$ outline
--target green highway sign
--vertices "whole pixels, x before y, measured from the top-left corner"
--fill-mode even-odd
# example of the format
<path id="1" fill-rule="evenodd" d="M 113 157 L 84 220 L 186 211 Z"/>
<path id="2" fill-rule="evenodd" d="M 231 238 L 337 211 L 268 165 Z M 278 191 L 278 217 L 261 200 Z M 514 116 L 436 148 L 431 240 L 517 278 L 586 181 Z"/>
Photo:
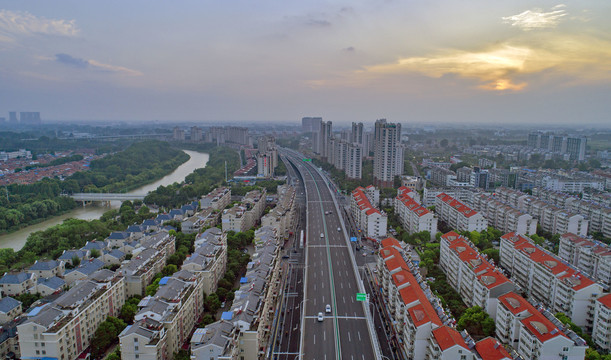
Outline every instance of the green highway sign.
<path id="1" fill-rule="evenodd" d="M 304 158 L 303 161 L 310 162 L 311 162 L 311 159 L 307 158 Z"/>
<path id="2" fill-rule="evenodd" d="M 366 301 L 367 297 L 366 293 L 357 293 L 356 296 L 356 300 L 359 301 Z"/>

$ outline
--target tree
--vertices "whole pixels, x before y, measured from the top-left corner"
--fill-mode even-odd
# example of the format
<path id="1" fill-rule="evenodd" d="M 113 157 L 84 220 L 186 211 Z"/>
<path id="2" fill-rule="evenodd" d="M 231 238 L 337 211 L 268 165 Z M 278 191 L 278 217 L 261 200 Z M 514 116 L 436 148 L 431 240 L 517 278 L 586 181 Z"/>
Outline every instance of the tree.
<path id="1" fill-rule="evenodd" d="M 477 306 L 467 309 L 457 322 L 457 330 L 461 331 L 465 329 L 473 338 L 481 338 L 489 336 L 494 336 L 495 328 L 495 322 L 481 307 Z"/>
<path id="2" fill-rule="evenodd" d="M 176 272 L 178 271 L 178 269 L 176 265 L 172 264 L 167 264 L 162 270 L 162 274 L 164 277 L 169 276 L 170 276 Z"/>
<path id="3" fill-rule="evenodd" d="M 99 250 L 97 249 L 91 249 L 90 254 L 92 258 L 98 258 L 101 254 Z"/>
<path id="4" fill-rule="evenodd" d="M 118 340 L 118 336 L 122 330 L 127 326 L 122 320 L 111 316 L 108 316 L 106 320 L 100 324 L 91 340 L 92 358 L 99 358 L 112 343 Z"/>
<path id="5" fill-rule="evenodd" d="M 215 312 L 220 308 L 221 302 L 218 297 L 218 296 L 215 292 L 207 297 L 206 298 L 204 304 L 207 310 L 211 312 Z"/>

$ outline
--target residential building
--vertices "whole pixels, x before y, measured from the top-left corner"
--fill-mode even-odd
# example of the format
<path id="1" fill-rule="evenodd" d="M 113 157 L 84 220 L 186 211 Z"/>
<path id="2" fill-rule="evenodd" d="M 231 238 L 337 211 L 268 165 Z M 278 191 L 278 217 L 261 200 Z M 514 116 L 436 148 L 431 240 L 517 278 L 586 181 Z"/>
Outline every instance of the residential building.
<path id="1" fill-rule="evenodd" d="M 360 187 L 357 187 L 351 194 L 351 213 L 359 230 L 359 235 L 364 237 L 377 238 L 385 237 L 387 232 L 387 215 L 372 205 L 372 199 L 375 204 L 375 196 L 367 195 L 368 190 L 373 194 L 377 192 Z"/>
<path id="2" fill-rule="evenodd" d="M 475 345 L 475 350 L 478 356 L 480 356 L 475 359 L 490 360 L 512 360 L 513 358 L 500 342 L 496 339 L 492 337 L 488 337 L 479 341 Z"/>
<path id="3" fill-rule="evenodd" d="M 22 304 L 20 301 L 16 300 L 11 297 L 5 297 L 0 300 L 0 324 L 4 324 L 8 322 L 12 321 L 18 316 L 22 314 Z"/>
<path id="4" fill-rule="evenodd" d="M 587 343 L 570 330 L 561 330 L 562 324 L 545 310 L 536 308 L 519 295 L 513 292 L 509 292 L 499 297 L 499 305 L 497 310 L 496 327 L 496 333 L 500 341 L 511 345 L 523 359 L 533 359 L 584 360 Z"/>
<path id="5" fill-rule="evenodd" d="M 551 311 L 565 313 L 577 325 L 591 332 L 594 309 L 594 300 L 603 293 L 602 285 L 596 283 L 585 274 L 571 267 L 554 255 L 550 254 L 534 244 L 530 239 L 523 235 L 512 233 L 501 236 L 500 249 L 500 265 L 511 274 L 513 280 L 527 296 L 547 306 Z"/>
<path id="6" fill-rule="evenodd" d="M 22 294 L 28 292 L 28 288 L 29 289 L 36 285 L 36 281 L 38 276 L 34 273 L 24 272 L 18 273 L 5 273 L 3 277 L 0 280 L 0 291 L 2 296 L 14 296 Z"/>
<path id="7" fill-rule="evenodd" d="M 264 188 L 262 191 L 258 190 L 253 190 L 249 192 L 243 197 L 242 202 L 229 209 L 224 209 L 222 217 L 222 225 L 223 231 L 229 231 L 242 232 L 251 229 L 261 217 L 265 209 L 266 201 L 266 192 Z"/>
<path id="8" fill-rule="evenodd" d="M 211 228 L 198 236 L 196 241 L 197 245 L 195 250 L 183 263 L 181 269 L 187 270 L 196 274 L 202 283 L 201 287 L 206 294 L 213 294 L 217 289 L 218 281 L 223 278 L 226 269 L 227 259 L 227 237 L 226 233 L 217 228 Z"/>
<path id="9" fill-rule="evenodd" d="M 202 283 L 195 274 L 186 270 L 181 270 L 171 276 L 162 278 L 158 289 L 155 295 L 145 297 L 138 305 L 140 309 L 134 319 L 134 324 L 124 329 L 119 336 L 122 359 L 130 360 L 139 359 L 171 359 L 174 353 L 179 351 L 188 340 L 191 333 L 197 324 L 197 320 L 203 311 L 203 294 Z"/>
<path id="10" fill-rule="evenodd" d="M 303 117 L 302 120 L 302 132 L 307 133 L 315 132 L 319 127 L 321 125 L 319 125 L 322 121 L 322 117 Z"/>
<path id="11" fill-rule="evenodd" d="M 221 188 L 216 188 L 206 195 L 202 197 L 199 201 L 200 206 L 202 209 L 210 207 L 214 210 L 222 210 L 226 207 L 231 203 L 231 189 L 224 187 L 219 187 Z"/>
<path id="12" fill-rule="evenodd" d="M 117 271 L 117 273 L 125 277 L 125 290 L 128 297 L 134 296 L 135 295 L 144 296 L 146 292 L 146 287 L 151 283 L 154 276 L 162 270 L 165 265 L 166 257 L 161 251 L 149 248 L 143 250 L 136 255 L 128 262 L 122 265 Z"/>
<path id="13" fill-rule="evenodd" d="M 426 231 L 430 232 L 431 240 L 433 240 L 437 232 L 437 218 L 434 213 L 419 204 L 417 200 L 419 197 L 418 193 L 406 187 L 400 187 L 398 190 L 394 205 L 395 213 L 398 217 L 404 229 L 410 234 Z"/>
<path id="14" fill-rule="evenodd" d="M 94 258 L 87 261 L 83 262 L 77 267 L 73 269 L 66 271 L 64 275 L 64 279 L 69 287 L 70 286 L 77 281 L 85 279 L 95 272 L 101 269 L 105 266 L 104 262 L 100 259 Z"/>
<path id="15" fill-rule="evenodd" d="M 374 157 L 373 164 L 373 177 L 374 185 L 378 187 L 393 187 L 395 176 L 400 176 L 403 172 L 404 160 L 403 149 L 401 143 L 401 123 L 387 123 L 386 119 L 380 119 L 375 121 L 375 126 L 373 146 Z"/>
<path id="16" fill-rule="evenodd" d="M 39 278 L 47 278 L 57 276 L 63 276 L 65 271 L 65 265 L 63 261 L 59 260 L 36 260 L 36 262 L 25 271 L 31 273 L 36 273 Z"/>
<path id="17" fill-rule="evenodd" d="M 460 333 L 451 327 L 444 325 L 432 331 L 432 335 L 429 339 L 429 344 L 427 348 L 427 352 L 426 359 L 429 360 L 475 360 L 475 356 L 469 348 Z"/>
<path id="18" fill-rule="evenodd" d="M 294 231 L 296 206 L 295 199 L 295 188 L 286 184 L 277 186 L 278 200 L 276 206 L 273 208 L 265 215 L 261 219 L 261 226 L 269 226 L 276 229 L 278 236 L 284 239 L 288 239 L 289 235 Z"/>
<path id="19" fill-rule="evenodd" d="M 559 245 L 558 256 L 584 273 L 602 284 L 608 289 L 611 287 L 611 246 L 594 240 L 588 240 L 571 233 L 567 233 L 560 236 Z"/>
<path id="20" fill-rule="evenodd" d="M 38 278 L 37 281 L 36 286 L 32 288 L 28 291 L 32 294 L 36 294 L 37 293 L 44 297 L 44 296 L 48 296 L 53 294 L 58 293 L 64 290 L 66 286 L 66 282 L 62 278 L 56 277 L 49 278 Z"/>
<path id="21" fill-rule="evenodd" d="M 208 325 L 204 328 L 197 328 L 190 341 L 191 347 L 191 359 L 196 360 L 205 360 L 230 359 L 230 357 L 226 357 L 225 354 L 229 353 L 234 344 L 235 328 L 231 322 L 225 320 L 221 320 Z"/>
<path id="22" fill-rule="evenodd" d="M 17 326 L 22 359 L 42 359 L 51 358 L 69 360 L 78 358 L 88 347 L 92 338 L 100 323 L 104 321 L 108 315 L 117 317 L 125 301 L 125 285 L 123 277 L 108 270 L 101 270 L 91 275 L 87 280 L 77 284 L 64 294 L 48 305 L 42 308 L 38 308 L 35 313 L 31 313 L 27 321 Z"/>
<path id="23" fill-rule="evenodd" d="M 598 348 L 608 353 L 611 353 L 611 294 L 606 294 L 596 300 L 595 305 L 594 319 L 593 323 L 592 340 Z"/>
<path id="24" fill-rule="evenodd" d="M 481 214 L 448 195 L 443 192 L 436 197 L 435 208 L 435 213 L 438 214 L 440 220 L 444 222 L 450 227 L 459 231 L 476 231 L 480 232 L 487 229 L 488 225 L 486 218 Z"/>
<path id="25" fill-rule="evenodd" d="M 452 231 L 443 235 L 440 242 L 440 259 L 439 264 L 446 274 L 447 282 L 460 294 L 467 307 L 479 306 L 483 309 L 494 319 L 496 318 L 496 310 L 499 296 L 515 289 L 514 285 L 502 272 L 489 262 L 487 258 L 481 255 L 469 240 Z"/>
<path id="26" fill-rule="evenodd" d="M 513 232 L 530 235 L 536 233 L 537 227 L 537 220 L 530 215 L 502 202 L 491 196 L 482 193 L 474 195 L 471 202 L 471 206 L 483 215 L 488 220 L 488 224 L 505 233 L 509 232 Z"/>

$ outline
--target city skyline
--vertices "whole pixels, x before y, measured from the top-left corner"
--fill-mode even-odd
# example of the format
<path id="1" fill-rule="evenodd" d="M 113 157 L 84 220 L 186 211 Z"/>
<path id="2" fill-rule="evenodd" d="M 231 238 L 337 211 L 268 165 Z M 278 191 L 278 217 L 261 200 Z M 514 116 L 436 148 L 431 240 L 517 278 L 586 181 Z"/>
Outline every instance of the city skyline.
<path id="1" fill-rule="evenodd" d="M 25 3 L 0 1 L 0 51 L 3 61 L 0 71 L 0 113 L 29 110 L 42 112 L 44 120 L 187 121 L 299 122 L 302 116 L 319 116 L 340 126 L 383 118 L 402 123 L 473 123 L 513 125 L 518 123 L 547 125 L 558 124 L 604 125 L 608 122 L 611 68 L 610 6 L 596 1 L 517 1 L 505 4 L 476 1 L 465 4 L 437 1 L 418 4 L 388 1 L 281 3 L 259 2 L 152 4 L 138 1 L 81 3 L 66 1 L 51 4 L 40 0 Z"/>

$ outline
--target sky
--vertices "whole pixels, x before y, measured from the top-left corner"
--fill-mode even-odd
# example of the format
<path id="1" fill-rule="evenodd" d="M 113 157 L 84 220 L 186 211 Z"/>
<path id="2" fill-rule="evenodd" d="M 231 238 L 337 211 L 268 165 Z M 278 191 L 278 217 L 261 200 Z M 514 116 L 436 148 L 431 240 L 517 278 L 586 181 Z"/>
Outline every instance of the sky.
<path id="1" fill-rule="evenodd" d="M 303 116 L 319 116 L 340 124 L 353 121 L 372 122 L 379 117 L 409 125 L 480 123 L 488 125 L 547 124 L 610 126 L 611 116 L 611 1 L 601 0 L 547 1 L 491 0 L 450 1 L 430 0 L 273 1 L 263 0 L 201 1 L 81 1 L 8 1 L 0 0 L 0 117 L 8 117 L 8 111 L 40 111 L 43 120 L 175 121 L 299 123 Z"/>

